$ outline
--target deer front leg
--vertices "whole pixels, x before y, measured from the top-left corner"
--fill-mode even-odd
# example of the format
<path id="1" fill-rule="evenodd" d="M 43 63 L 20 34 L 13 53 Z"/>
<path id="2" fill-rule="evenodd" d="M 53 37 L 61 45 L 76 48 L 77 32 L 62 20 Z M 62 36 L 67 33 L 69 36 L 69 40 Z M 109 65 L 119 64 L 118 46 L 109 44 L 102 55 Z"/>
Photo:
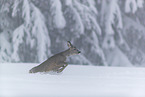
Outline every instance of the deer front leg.
<path id="1" fill-rule="evenodd" d="M 59 73 L 63 71 L 68 65 L 67 63 L 61 67 L 57 70 L 57 73 Z"/>
<path id="2" fill-rule="evenodd" d="M 58 63 L 57 63 L 53 69 L 53 71 L 59 73 L 60 69 L 62 71 L 63 68 L 66 67 L 67 63 L 65 62 L 60 62 Z"/>

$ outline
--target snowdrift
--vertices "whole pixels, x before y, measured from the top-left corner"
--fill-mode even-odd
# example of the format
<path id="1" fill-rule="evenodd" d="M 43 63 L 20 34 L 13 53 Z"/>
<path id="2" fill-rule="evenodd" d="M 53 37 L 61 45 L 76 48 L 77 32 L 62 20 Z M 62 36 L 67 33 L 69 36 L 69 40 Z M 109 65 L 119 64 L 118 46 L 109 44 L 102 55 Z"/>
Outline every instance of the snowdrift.
<path id="1" fill-rule="evenodd" d="M 74 65 L 70 65 L 65 69 L 63 73 L 56 75 L 38 73 L 34 74 L 30 74 L 28 73 L 30 69 L 39 64 L 34 64 L 16 63 L 18 64 L 10 63 L 0 63 L 0 97 L 145 97 L 145 68 L 125 67 L 106 67 L 88 66 Z"/>

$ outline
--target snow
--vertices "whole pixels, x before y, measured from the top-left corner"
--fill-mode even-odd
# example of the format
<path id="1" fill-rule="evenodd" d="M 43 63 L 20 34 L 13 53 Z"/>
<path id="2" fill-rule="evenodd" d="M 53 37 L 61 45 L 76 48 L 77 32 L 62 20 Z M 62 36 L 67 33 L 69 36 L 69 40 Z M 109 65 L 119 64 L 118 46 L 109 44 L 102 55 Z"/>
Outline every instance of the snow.
<path id="1" fill-rule="evenodd" d="M 29 74 L 28 71 L 33 67 L 37 65 L 38 64 L 12 63 L 0 63 L 0 93 L 0 97 L 145 97 L 145 68 L 125 67 L 127 68 L 121 67 L 106 67 L 88 66 L 74 65 L 70 65 L 66 68 L 62 74 L 54 75 L 38 73 L 34 74 Z"/>
<path id="2" fill-rule="evenodd" d="M 92 31 L 92 29 L 95 30 L 96 33 L 100 35 L 101 35 L 101 29 L 98 23 L 97 22 L 96 18 L 93 18 L 97 16 L 97 12 L 98 14 L 96 7 L 95 9 L 95 5 L 94 2 L 95 4 L 94 0 L 85 1 L 88 3 L 85 5 L 79 1 L 75 0 L 73 2 L 73 6 L 76 10 L 75 13 L 77 17 L 79 20 L 79 24 L 81 24 L 80 30 L 82 31 L 79 33 L 83 34 L 85 29 L 85 28 L 89 30 L 91 29 Z"/>
<path id="3" fill-rule="evenodd" d="M 37 52 L 38 56 L 38 61 L 41 62 L 45 59 L 47 58 L 47 54 L 50 55 L 51 55 L 51 54 L 50 50 L 47 49 L 50 49 L 51 43 L 51 42 L 50 38 L 48 34 L 49 34 L 48 30 L 45 24 L 45 19 L 40 10 L 32 4 L 31 6 L 33 7 L 33 13 L 32 17 L 34 24 L 34 26 L 32 28 L 32 32 L 33 36 L 31 37 L 35 36 L 36 37 L 38 42 L 37 44 L 37 48 L 38 54 Z M 46 53 L 47 52 L 49 53 Z"/>
<path id="4" fill-rule="evenodd" d="M 21 25 L 21 26 L 14 30 L 13 35 L 13 39 L 12 40 L 14 49 L 13 52 L 12 56 L 13 60 L 17 61 L 21 60 L 19 58 L 18 52 L 17 54 L 19 48 L 19 44 L 23 43 L 24 31 L 24 25 Z"/>
<path id="5" fill-rule="evenodd" d="M 7 34 L 3 34 L 7 32 L 3 32 L 1 33 L 0 34 L 0 62 L 6 62 L 7 60 L 7 62 L 11 61 L 10 55 L 11 53 L 11 45 L 9 43 L 7 38 L 6 37 Z M 5 41 L 5 42 L 4 43 L 4 41 Z"/>
<path id="6" fill-rule="evenodd" d="M 5 3 L 1 0 L 0 5 L 1 5 L 0 12 L 0 34 L 0 51 L 0 62 L 40 62 L 48 57 L 52 55 L 60 52 L 66 49 L 65 44 L 68 40 L 74 43 L 77 48 L 81 50 L 81 54 L 83 55 L 70 59 L 70 63 L 77 64 L 92 64 L 101 65 L 99 64 L 113 65 L 114 64 L 118 66 L 118 63 L 123 64 L 119 61 L 126 62 L 127 59 L 128 63 L 125 66 L 132 62 L 133 65 L 144 66 L 145 61 L 145 54 L 144 49 L 145 47 L 144 42 L 145 38 L 143 37 L 142 33 L 144 33 L 144 9 L 143 11 L 144 4 L 144 0 L 128 0 L 124 1 L 118 0 L 60 0 L 44 0 L 44 2 L 40 2 L 40 0 L 10 0 L 12 1 L 5 0 Z M 118 52 L 112 52 L 109 57 L 106 57 L 106 48 L 108 51 L 115 48 L 118 47 L 120 51 L 125 57 L 119 57 Z M 114 63 L 114 56 L 110 56 L 113 55 L 117 56 Z M 126 49 L 127 45 L 130 50 Z M 139 29 L 143 26 L 143 30 Z M 5 36 L 8 32 L 9 34 Z M 136 38 L 138 36 L 141 38 Z"/>
<path id="7" fill-rule="evenodd" d="M 135 13 L 136 12 L 138 8 L 142 8 L 143 6 L 144 0 L 126 0 L 125 7 L 125 12 L 128 13 L 130 12 Z"/>
<path id="8" fill-rule="evenodd" d="M 28 25 L 30 21 L 31 17 L 30 19 L 31 15 L 30 17 L 30 4 L 28 3 L 31 3 L 27 0 L 24 0 L 23 3 L 23 7 L 22 18 L 23 16 L 25 23 L 26 21 L 26 25 Z"/>
<path id="9" fill-rule="evenodd" d="M 30 52 L 31 50 L 32 49 L 38 51 L 34 54 L 37 54 L 38 62 L 42 62 L 43 60 L 47 58 L 48 55 L 51 55 L 50 49 L 49 51 L 51 45 L 51 41 L 49 36 L 49 32 L 47 28 L 45 23 L 45 19 L 43 15 L 39 9 L 32 3 L 28 3 L 30 2 L 28 0 L 24 0 L 26 1 L 23 1 L 23 6 L 22 17 L 24 21 L 24 23 L 19 26 L 19 27 L 14 30 L 12 39 L 13 47 L 14 50 L 13 51 L 12 57 L 15 62 L 19 62 L 21 60 L 20 56 L 22 55 L 18 54 L 20 51 L 20 47 L 21 45 L 25 45 L 25 48 L 29 48 L 30 45 L 30 49 L 26 50 L 27 49 L 23 49 L 26 55 L 26 52 Z M 20 0 L 19 2 L 21 2 Z M 15 3 L 17 3 L 16 1 Z M 37 40 L 37 44 L 36 42 Z"/>
<path id="10" fill-rule="evenodd" d="M 129 66 L 133 66 L 129 60 L 125 55 L 126 54 L 122 54 L 124 53 L 117 47 L 113 48 L 110 52 L 109 50 L 108 53 L 106 55 L 107 59 L 107 63 L 110 64 L 112 65 L 110 66 L 122 66 L 126 67 Z M 111 56 L 113 57 L 110 57 Z"/>
<path id="11" fill-rule="evenodd" d="M 101 16 L 101 18 L 106 21 L 104 21 L 105 31 L 104 29 L 105 33 L 105 36 L 103 44 L 103 48 L 113 48 L 117 45 L 115 45 L 116 39 L 115 41 L 114 37 L 116 34 L 120 34 L 119 38 L 122 39 L 121 35 L 118 30 L 118 29 L 122 29 L 123 27 L 121 12 L 121 11 L 118 4 L 118 0 L 112 0 L 108 5 L 107 1 L 104 1 L 103 7 L 104 7 L 102 10 L 102 14 L 104 14 L 102 18 Z M 116 25 L 115 26 L 117 29 L 116 33 L 112 27 L 112 25 Z"/>
<path id="12" fill-rule="evenodd" d="M 84 29 L 83 22 L 82 23 L 81 18 L 78 12 L 77 13 L 77 9 L 76 9 L 72 7 L 71 7 L 75 15 L 74 15 L 78 25 L 77 24 L 76 28 L 79 29 L 80 34 L 83 34 L 84 33 Z"/>
<path id="13" fill-rule="evenodd" d="M 136 3 L 137 1 L 137 6 L 140 8 L 144 7 L 143 6 L 144 0 L 137 0 Z"/>
<path id="14" fill-rule="evenodd" d="M 12 17 L 15 17 L 17 13 L 18 9 L 17 11 L 19 3 L 19 1 L 18 0 L 15 0 L 13 5 L 12 8 Z"/>
<path id="15" fill-rule="evenodd" d="M 62 6 L 60 0 L 51 0 L 51 13 L 54 18 L 53 19 L 54 25 L 55 23 L 56 28 L 60 28 L 61 29 L 65 27 L 66 26 L 66 22 L 64 16 L 63 17 Z"/>
<path id="16" fill-rule="evenodd" d="M 72 0 L 65 0 L 65 4 L 68 5 L 72 5 Z"/>

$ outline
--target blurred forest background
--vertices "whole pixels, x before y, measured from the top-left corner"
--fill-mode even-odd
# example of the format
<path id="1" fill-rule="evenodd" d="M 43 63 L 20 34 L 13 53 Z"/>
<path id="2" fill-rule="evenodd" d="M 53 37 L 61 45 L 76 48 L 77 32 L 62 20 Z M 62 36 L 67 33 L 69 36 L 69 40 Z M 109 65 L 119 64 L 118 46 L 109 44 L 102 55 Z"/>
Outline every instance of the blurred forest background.
<path id="1" fill-rule="evenodd" d="M 71 41 L 81 52 L 81 54 L 70 57 L 67 61 L 72 64 L 94 65 L 109 66 L 145 66 L 145 4 L 144 0 L 0 0 L 0 62 L 21 62 L 25 63 L 42 62 L 51 56 L 67 49 L 66 41 Z"/>

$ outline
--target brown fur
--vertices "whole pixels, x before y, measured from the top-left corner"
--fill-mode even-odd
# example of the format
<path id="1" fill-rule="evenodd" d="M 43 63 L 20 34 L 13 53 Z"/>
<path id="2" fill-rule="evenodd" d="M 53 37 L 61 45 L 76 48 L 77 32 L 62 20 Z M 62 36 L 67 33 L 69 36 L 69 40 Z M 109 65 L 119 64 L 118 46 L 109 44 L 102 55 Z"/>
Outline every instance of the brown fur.
<path id="1" fill-rule="evenodd" d="M 67 57 L 68 56 L 76 54 L 78 54 L 81 52 L 75 48 L 77 47 L 74 47 L 68 40 L 68 47 L 70 48 L 65 51 L 57 54 L 49 58 L 45 61 L 39 65 L 31 69 L 29 72 L 30 73 L 45 72 L 53 71 L 59 73 L 63 71 L 68 64 L 65 62 Z"/>

